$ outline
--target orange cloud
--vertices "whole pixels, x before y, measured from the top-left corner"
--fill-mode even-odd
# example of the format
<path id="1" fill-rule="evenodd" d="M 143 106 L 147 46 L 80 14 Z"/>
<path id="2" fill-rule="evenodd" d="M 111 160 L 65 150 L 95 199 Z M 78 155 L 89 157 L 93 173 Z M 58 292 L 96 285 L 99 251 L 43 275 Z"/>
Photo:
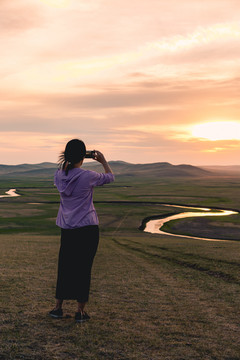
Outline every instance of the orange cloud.
<path id="1" fill-rule="evenodd" d="M 240 108 L 238 96 L 239 80 L 236 76 L 238 69 L 240 27 L 236 2 L 232 0 L 216 0 L 206 2 L 185 0 L 177 1 L 134 0 L 130 1 L 74 0 L 1 0 L 2 17 L 0 43 L 1 48 L 0 71 L 1 75 L 0 100 L 1 150 L 5 159 L 24 159 L 29 162 L 28 156 L 44 160 L 46 156 L 55 160 L 58 145 L 63 145 L 66 138 L 79 134 L 88 141 L 90 146 L 100 146 L 115 159 L 136 161 L 147 162 L 153 161 L 194 162 L 198 155 L 201 162 L 238 161 L 238 148 L 232 144 L 203 142 L 191 134 L 191 125 L 217 119 L 240 120 Z"/>

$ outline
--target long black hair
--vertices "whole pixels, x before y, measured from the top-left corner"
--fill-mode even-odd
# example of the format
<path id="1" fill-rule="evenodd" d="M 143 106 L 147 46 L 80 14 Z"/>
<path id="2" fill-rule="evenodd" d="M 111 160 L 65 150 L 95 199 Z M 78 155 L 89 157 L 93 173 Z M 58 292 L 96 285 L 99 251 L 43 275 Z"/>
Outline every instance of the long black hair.
<path id="1" fill-rule="evenodd" d="M 60 169 L 65 170 L 66 175 L 68 175 L 68 170 L 73 169 L 75 164 L 80 162 L 86 155 L 86 147 L 83 141 L 82 141 L 78 139 L 72 139 L 66 144 L 65 151 L 60 154 L 58 164 Z M 67 168 L 66 166 L 67 163 Z"/>

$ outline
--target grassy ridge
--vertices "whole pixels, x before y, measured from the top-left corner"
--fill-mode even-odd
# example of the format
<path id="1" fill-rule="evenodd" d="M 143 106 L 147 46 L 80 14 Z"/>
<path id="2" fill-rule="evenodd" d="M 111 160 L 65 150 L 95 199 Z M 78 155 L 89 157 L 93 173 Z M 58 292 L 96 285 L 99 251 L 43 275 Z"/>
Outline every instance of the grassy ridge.
<path id="1" fill-rule="evenodd" d="M 70 301 L 66 302 L 64 309 L 67 317 L 59 321 L 47 317 L 47 312 L 53 307 L 59 242 L 59 230 L 54 224 L 58 206 L 58 195 L 51 182 L 38 180 L 31 183 L 0 184 L 2 193 L 12 187 L 16 187 L 22 196 L 18 198 L 1 199 L 0 222 L 1 309 L 2 318 L 0 359 L 122 359 L 155 359 L 192 359 L 239 359 L 239 315 L 240 272 L 239 259 L 240 241 L 210 242 L 143 233 L 137 230 L 144 217 L 170 211 L 159 202 L 232 208 L 238 208 L 239 191 L 236 179 L 184 181 L 179 179 L 139 181 L 122 180 L 95 190 L 96 205 L 101 225 L 101 243 L 94 263 L 90 301 L 88 311 L 92 318 L 88 323 L 76 325 L 73 320 L 76 304 Z M 209 220 L 219 229 L 228 223 L 229 229 L 239 224 L 239 216 Z M 104 203 L 104 201 L 122 201 L 118 204 Z M 133 201 L 129 205 L 123 201 Z"/>

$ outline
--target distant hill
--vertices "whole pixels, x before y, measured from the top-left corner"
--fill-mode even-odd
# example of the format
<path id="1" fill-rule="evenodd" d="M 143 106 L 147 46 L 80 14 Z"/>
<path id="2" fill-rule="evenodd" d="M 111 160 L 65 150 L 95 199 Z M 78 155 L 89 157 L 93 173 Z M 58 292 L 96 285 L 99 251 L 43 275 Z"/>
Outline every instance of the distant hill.
<path id="1" fill-rule="evenodd" d="M 54 163 L 44 162 L 43 163 L 37 164 L 29 164 L 11 165 L 0 165 L 0 175 L 14 173 L 25 172 L 43 169 L 51 169 L 56 168 L 56 165 Z"/>
<path id="2" fill-rule="evenodd" d="M 156 177 L 189 176 L 203 176 L 211 173 L 210 172 L 194 166 L 188 165 L 173 165 L 169 163 L 165 162 L 152 163 L 148 164 L 133 164 L 121 161 L 113 161 L 109 163 L 115 175 L 133 176 Z M 95 163 L 91 165 L 85 164 L 84 168 L 92 169 L 98 171 L 102 171 L 102 167 L 99 163 Z"/>
<path id="3" fill-rule="evenodd" d="M 179 165 L 175 165 L 165 162 L 161 162 L 146 164 L 133 164 L 122 161 L 110 161 L 109 163 L 115 175 L 120 176 L 125 176 L 134 177 L 134 176 L 143 177 L 195 177 L 212 175 L 212 172 L 202 168 L 183 164 Z M 5 165 L 0 165 L 0 177 L 3 178 L 42 178 L 47 179 L 52 177 L 57 168 L 57 164 L 45 162 L 38 164 Z M 82 168 L 101 172 L 103 171 L 101 164 L 93 161 L 91 162 L 86 162 Z"/>
<path id="4" fill-rule="evenodd" d="M 214 165 L 212 166 L 203 166 L 202 168 L 208 171 L 210 171 L 221 174 L 236 175 L 240 175 L 240 165 L 236 165 L 220 166 Z"/>

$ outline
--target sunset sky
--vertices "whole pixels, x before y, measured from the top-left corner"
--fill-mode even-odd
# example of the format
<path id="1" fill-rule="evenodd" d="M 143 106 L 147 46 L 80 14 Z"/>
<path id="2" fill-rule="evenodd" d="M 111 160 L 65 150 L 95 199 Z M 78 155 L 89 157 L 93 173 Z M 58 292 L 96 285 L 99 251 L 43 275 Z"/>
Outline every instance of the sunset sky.
<path id="1" fill-rule="evenodd" d="M 88 149 L 97 149 L 103 152 L 108 160 L 122 160 L 134 163 L 169 162 L 174 164 L 211 165 L 240 164 L 240 101 L 239 97 L 240 75 L 240 21 L 239 0 L 34 0 L 0 0 L 1 8 L 0 34 L 1 62 L 0 105 L 0 164 L 38 163 L 45 161 L 56 162 L 60 152 L 70 138 L 79 138 L 85 141 Z"/>

